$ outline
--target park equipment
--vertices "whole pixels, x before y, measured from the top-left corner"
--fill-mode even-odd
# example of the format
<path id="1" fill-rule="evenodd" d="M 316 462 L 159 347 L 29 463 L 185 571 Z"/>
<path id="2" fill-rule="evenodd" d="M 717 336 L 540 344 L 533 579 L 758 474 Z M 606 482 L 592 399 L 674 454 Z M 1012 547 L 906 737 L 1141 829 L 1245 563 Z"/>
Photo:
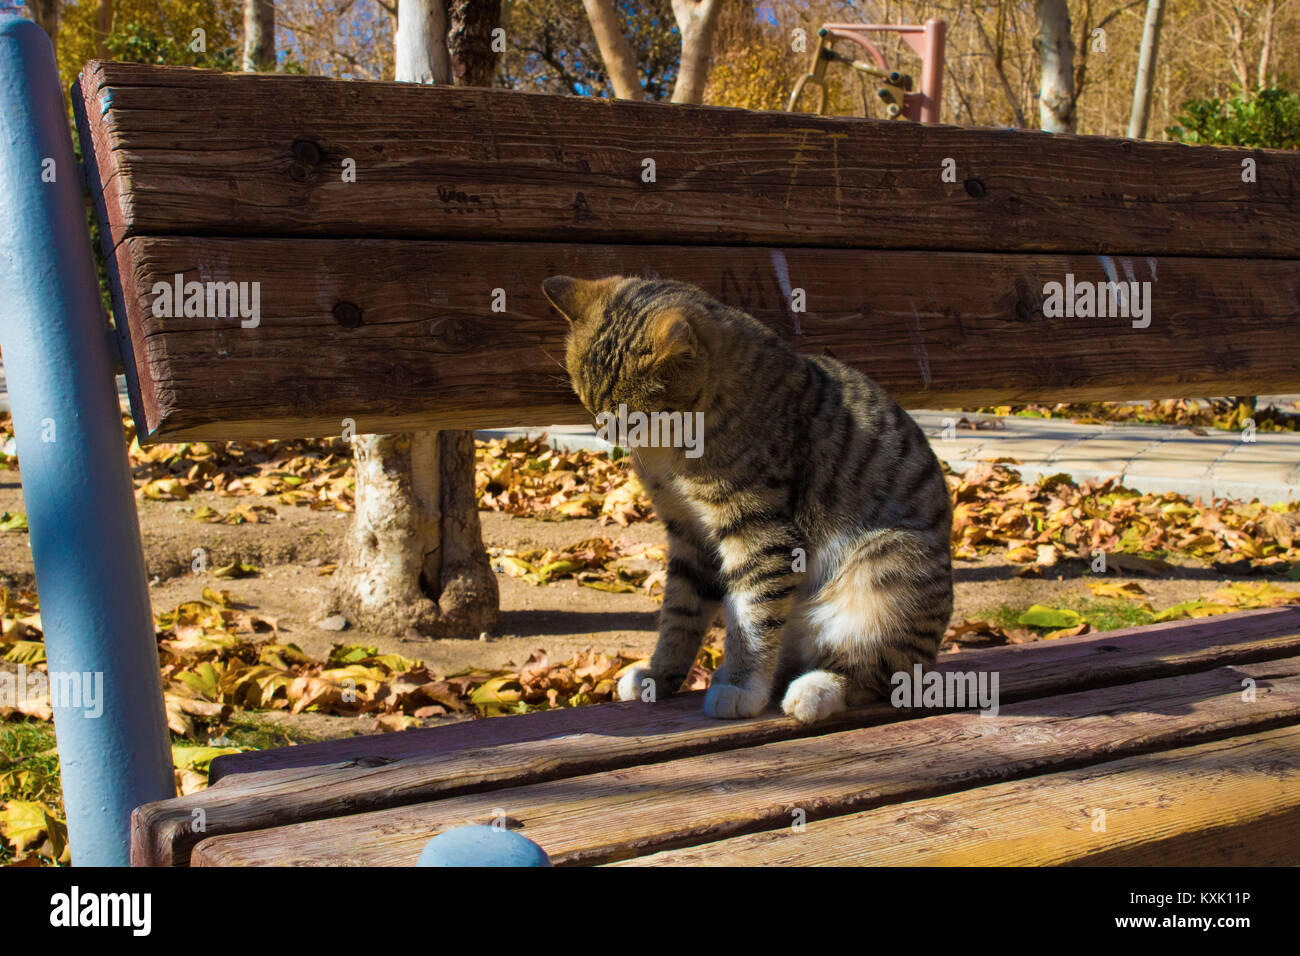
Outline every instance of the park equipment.
<path id="1" fill-rule="evenodd" d="M 868 373 L 911 407 L 1300 390 L 1295 360 L 1300 159 L 1293 154 L 465 89 L 91 62 L 71 91 L 87 176 L 103 237 L 120 351 L 140 441 L 283 438 L 356 432 L 581 423 L 585 415 L 554 367 L 566 330 L 539 288 L 548 275 L 653 274 L 685 280 L 763 320 L 805 351 L 830 354 Z M 1010 805 L 1040 807 L 1038 835 L 1057 831 L 1062 793 L 1093 801 L 1108 785 L 1145 786 L 1131 826 L 1070 847 L 1075 858 L 1136 859 L 1177 846 L 1185 862 L 1276 858 L 1296 848 L 1269 828 L 1297 814 L 1291 785 L 1300 611 L 1270 610 L 1138 631 L 953 655 L 940 666 L 1001 672 L 1003 714 L 916 713 L 878 704 L 808 730 L 776 715 L 732 723 L 703 718 L 697 697 L 548 712 L 217 759 L 209 791 L 172 800 L 145 580 L 118 422 L 110 413 L 112 353 L 98 313 L 72 176 L 45 191 L 38 161 L 72 155 L 58 108 L 52 56 L 30 28 L 3 24 L 6 115 L 39 131 L 29 145 L 5 128 L 4 196 L 44 232 L 5 222 L 4 316 L 0 333 L 7 362 L 34 370 L 11 385 L 52 669 L 105 671 L 109 710 L 97 726 L 77 710 L 56 711 L 75 862 L 126 862 L 128 811 L 135 863 L 413 862 L 435 833 L 470 820 L 491 824 L 498 808 L 559 863 L 610 861 L 676 849 L 724 860 L 790 855 L 781 833 L 798 809 L 808 818 L 801 853 L 826 861 L 858 846 L 885 862 L 907 858 L 858 835 L 880 823 L 857 814 L 906 801 L 992 799 L 1014 785 Z M 1098 318 L 1054 313 L 1046 288 L 1092 282 L 1117 311 Z M 1179 789 L 1177 815 L 1136 812 L 1169 801 L 1158 785 L 1163 767 L 1185 768 L 1206 787 Z M 39 442 L 50 409 L 75 420 L 83 447 Z M 1148 283 L 1147 316 L 1131 314 L 1132 283 Z M 955 817 L 945 803 L 915 819 L 929 827 Z M 847 747 L 863 755 L 850 774 L 833 762 Z M 1030 861 L 1051 839 L 1008 848 Z M 1256 703 L 1238 705 L 1244 679 L 1259 689 Z M 975 843 L 967 858 L 993 855 L 994 843 Z M 648 812 L 637 794 L 665 794 Z M 715 842 L 751 833 L 755 846 Z"/>
<path id="2" fill-rule="evenodd" d="M 872 77 L 879 81 L 875 88 L 876 97 L 883 102 L 886 118 L 936 123 L 940 121 L 946 21 L 931 18 L 924 26 L 904 25 L 827 23 L 818 32 L 818 44 L 814 49 L 808 72 L 799 78 L 789 98 L 787 109 L 792 112 L 796 110 L 805 87 L 810 83 L 819 89 L 817 113 L 823 115 L 827 112 L 828 93 L 826 74 L 828 64 L 838 62 L 850 66 L 861 85 L 864 77 Z M 889 68 L 882 52 L 865 34 L 881 32 L 898 33 L 922 60 L 921 92 L 912 92 L 913 80 L 911 76 Z M 856 44 L 867 52 L 873 62 L 869 63 L 838 52 L 832 47 L 836 40 L 845 40 Z"/>

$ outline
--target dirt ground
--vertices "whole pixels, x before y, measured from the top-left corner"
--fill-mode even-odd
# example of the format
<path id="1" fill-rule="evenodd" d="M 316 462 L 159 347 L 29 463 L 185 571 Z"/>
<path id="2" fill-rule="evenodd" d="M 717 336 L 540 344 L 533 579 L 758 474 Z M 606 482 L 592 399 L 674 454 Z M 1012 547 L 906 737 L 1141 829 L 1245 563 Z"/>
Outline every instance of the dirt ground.
<path id="1" fill-rule="evenodd" d="M 200 596 L 205 586 L 228 590 L 243 606 L 277 622 L 282 641 L 295 643 L 311 656 L 324 658 L 334 643 L 363 644 L 424 661 L 431 669 L 449 673 L 471 666 L 492 668 L 524 663 L 532 651 L 544 647 L 552 660 L 563 660 L 585 647 L 646 657 L 653 648 L 659 602 L 641 594 L 614 594 L 576 585 L 570 580 L 537 587 L 513 577 L 499 575 L 501 614 L 489 637 L 439 640 L 385 637 L 348 628 L 341 632 L 319 628 L 323 600 L 332 578 L 319 574 L 320 567 L 332 562 L 351 515 L 276 504 L 277 517 L 264 523 L 228 526 L 203 523 L 192 516 L 204 504 L 227 511 L 233 499 L 203 494 L 182 502 L 137 502 L 154 611 L 159 612 Z M 1090 594 L 1081 579 L 1089 574 L 1085 565 L 1063 566 L 1059 576 L 1048 578 L 1019 577 L 1020 568 L 991 558 L 956 564 L 957 620 L 1003 605 L 1056 604 Z M 485 544 L 510 548 L 559 547 L 600 535 L 635 543 L 664 543 L 666 536 L 660 523 L 600 526 L 593 518 L 552 522 L 485 512 L 481 515 Z M 1138 579 L 1157 608 L 1199 597 L 1220 584 L 1223 577 L 1211 568 L 1184 567 L 1170 580 Z M 28 534 L 0 534 L 0 580 L 16 587 L 34 586 Z M 278 714 L 266 718 L 314 735 L 333 736 L 367 730 L 370 719 Z M 17 472 L 0 472 L 0 510 L 25 511 Z M 238 560 L 261 568 L 257 576 L 235 580 L 216 579 L 210 570 Z M 208 571 L 198 575 L 190 570 L 196 548 L 206 549 Z"/>

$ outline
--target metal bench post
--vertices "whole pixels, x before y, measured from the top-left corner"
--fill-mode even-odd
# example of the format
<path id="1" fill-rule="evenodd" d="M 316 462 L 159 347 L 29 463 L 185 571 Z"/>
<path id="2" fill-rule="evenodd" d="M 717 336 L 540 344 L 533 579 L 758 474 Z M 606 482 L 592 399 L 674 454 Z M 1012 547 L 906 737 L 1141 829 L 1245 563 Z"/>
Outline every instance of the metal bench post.
<path id="1" fill-rule="evenodd" d="M 155 638 L 138 523 L 113 376 L 109 334 L 101 308 L 78 171 L 51 43 L 35 22 L 4 16 L 0 21 L 0 187 L 0 338 L 16 435 L 45 640 L 73 862 L 78 865 L 127 865 L 130 811 L 138 805 L 175 795 Z"/>

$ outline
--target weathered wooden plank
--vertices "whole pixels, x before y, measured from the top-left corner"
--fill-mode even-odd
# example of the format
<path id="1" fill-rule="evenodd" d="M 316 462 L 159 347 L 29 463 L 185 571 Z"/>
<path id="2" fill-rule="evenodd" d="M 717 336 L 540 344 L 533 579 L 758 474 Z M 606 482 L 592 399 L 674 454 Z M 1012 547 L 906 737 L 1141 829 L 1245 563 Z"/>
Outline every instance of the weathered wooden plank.
<path id="1" fill-rule="evenodd" d="M 1031 866 L 1054 865 L 1156 866 L 1187 865 L 1244 866 L 1293 866 L 1300 857 L 1300 727 L 1290 727 L 1114 761 L 811 823 L 801 830 L 786 828 L 621 861 L 617 866 Z"/>
<path id="2" fill-rule="evenodd" d="M 157 234 L 290 235 L 827 246 L 867 248 L 1285 257 L 1299 255 L 1300 156 L 1292 152 L 1226 150 L 1161 143 L 533 94 L 264 74 L 231 74 L 121 63 L 91 63 L 80 83 L 100 151 L 113 159 L 102 168 L 114 236 Z M 1257 164 L 1257 181 L 1243 183 L 1242 160 L 1250 156 Z M 356 162 L 355 183 L 342 179 L 346 159 Z M 656 162 L 654 182 L 642 178 L 647 158 Z"/>
<path id="3" fill-rule="evenodd" d="M 1205 670 L 1231 663 L 1250 663 L 1300 654 L 1300 606 L 1252 610 L 1196 620 L 1182 620 L 1036 643 L 987 648 L 942 655 L 934 668 L 940 672 L 996 669 L 1001 675 L 1000 691 L 1005 702 Z M 748 721 L 717 721 L 702 717 L 699 706 L 703 693 L 692 693 L 659 702 L 648 710 L 637 702 L 601 705 L 597 708 L 563 709 L 449 724 L 399 733 L 340 739 L 217 757 L 211 765 L 210 778 L 214 784 L 234 774 L 318 767 L 366 758 L 385 762 L 479 748 L 489 749 L 528 741 L 595 732 L 656 737 L 706 727 L 741 739 L 737 746 L 779 738 L 762 736 L 773 731 L 766 717 Z M 875 709 L 864 706 L 816 727 L 812 733 L 861 724 Z M 773 720 L 796 737 L 804 732 L 798 724 L 776 715 Z"/>
<path id="4" fill-rule="evenodd" d="M 1300 365 L 1287 347 L 1300 318 L 1300 268 L 1290 260 L 1117 259 L 1078 256 L 900 252 L 818 249 L 335 240 L 269 240 L 141 237 L 127 240 L 118 250 L 134 354 L 144 391 L 142 439 L 281 438 L 338 434 L 349 417 L 358 432 L 588 422 L 560 366 L 566 323 L 541 295 L 541 280 L 557 272 L 592 277 L 611 274 L 660 275 L 693 283 L 766 322 L 804 352 L 829 354 L 869 374 L 909 407 L 956 407 L 1008 401 L 1134 399 L 1186 395 L 1300 391 Z M 1108 273 L 1151 282 L 1149 325 L 1126 318 L 1044 318 L 1044 285 L 1053 281 L 1106 282 Z M 187 281 L 258 284 L 260 308 L 256 327 L 244 327 L 239 318 L 156 317 L 154 284 L 173 286 L 178 273 Z M 806 292 L 806 313 L 792 313 L 787 290 Z"/>
<path id="5" fill-rule="evenodd" d="M 121 203 L 130 200 L 118 192 L 119 178 L 110 172 L 115 163 L 103 124 L 90 122 L 86 114 L 87 102 L 78 93 L 79 82 L 72 87 L 71 103 L 85 170 L 85 181 L 99 226 L 99 238 L 110 292 L 112 313 L 115 318 L 113 329 L 122 359 L 122 368 L 127 384 L 132 416 L 136 423 L 143 423 L 147 417 L 145 408 L 157 408 L 156 386 L 152 379 L 140 377 L 141 368 L 135 360 L 139 330 L 127 321 L 126 302 L 137 302 L 138 296 L 127 260 L 117 254 L 117 244 L 110 226 L 118 212 Z M 126 266 L 125 270 L 119 268 L 119 262 Z"/>
<path id="6" fill-rule="evenodd" d="M 132 830 L 133 858 L 138 865 L 185 864 L 191 847 L 201 837 L 384 808 L 433 798 L 584 774 L 679 755 L 698 754 L 918 716 L 920 712 L 901 712 L 884 703 L 861 708 L 810 729 L 779 715 L 744 721 L 715 721 L 701 714 L 698 693 L 646 707 L 637 702 L 547 712 L 218 758 L 212 769 L 213 787 L 191 796 L 144 805 L 135 813 Z M 937 671 L 997 671 L 1001 701 L 1007 702 L 1209 668 L 1226 663 L 1286 656 L 1300 652 L 1300 607 L 1232 615 L 1232 621 L 1185 621 L 1033 645 L 1010 646 L 943 656 Z M 200 809 L 206 829 L 200 835 L 190 826 Z"/>
<path id="7" fill-rule="evenodd" d="M 1300 720 L 1300 657 L 1015 703 L 991 717 L 954 713 L 723 752 L 392 809 L 204 839 L 195 846 L 190 860 L 196 865 L 411 865 L 428 839 L 446 828 L 505 816 L 560 863 L 599 863 L 788 825 L 799 810 L 810 820 L 911 800 L 1035 773 L 1265 729 Z M 1256 702 L 1242 701 L 1242 680 L 1249 676 L 1258 684 Z"/>
<path id="8" fill-rule="evenodd" d="M 1185 619 L 1035 643 L 975 649 L 941 656 L 934 668 L 940 672 L 996 669 L 1002 675 L 1000 689 L 1004 702 L 1212 669 L 1230 663 L 1249 663 L 1300 655 L 1300 606 L 1283 606 L 1197 619 Z M 651 728 L 656 735 L 702 726 L 729 729 L 752 743 L 760 721 L 718 721 L 701 718 L 698 705 L 704 694 L 689 693 L 657 703 L 650 713 L 665 715 L 664 719 L 648 716 L 638 703 L 608 704 L 593 708 L 563 709 L 441 725 L 399 733 L 346 738 L 216 757 L 210 767 L 212 783 L 240 773 L 315 767 L 367 757 L 390 761 L 460 749 L 487 748 L 525 741 L 583 733 L 599 728 L 612 734 Z M 871 708 L 860 708 L 843 716 L 844 726 L 858 726 Z M 777 717 L 780 724 L 799 730 L 793 723 Z M 820 724 L 814 732 L 820 732 L 837 724 Z"/>

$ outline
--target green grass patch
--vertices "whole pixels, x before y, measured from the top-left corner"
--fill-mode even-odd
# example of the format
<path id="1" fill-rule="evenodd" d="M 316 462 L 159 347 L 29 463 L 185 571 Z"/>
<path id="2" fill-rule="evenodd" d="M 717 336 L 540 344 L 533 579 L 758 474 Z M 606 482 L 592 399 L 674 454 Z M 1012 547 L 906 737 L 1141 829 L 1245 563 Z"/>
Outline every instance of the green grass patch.
<path id="1" fill-rule="evenodd" d="M 210 738 L 215 744 L 219 739 L 222 746 L 235 746 L 250 750 L 264 750 L 314 742 L 322 738 L 295 729 L 291 731 L 285 728 L 257 718 L 254 713 L 236 715 L 228 724 L 210 731 Z M 194 743 L 173 735 L 173 743 Z"/>
<path id="2" fill-rule="evenodd" d="M 1087 621 L 1092 631 L 1102 632 L 1151 624 L 1154 620 L 1154 612 L 1143 604 L 1130 600 L 1110 598 L 1099 598 L 1077 595 L 1065 595 L 1048 603 L 1049 607 L 1069 609 L 1083 616 Z M 987 620 L 1004 629 L 1023 628 L 1041 634 L 1051 632 L 1052 627 L 1034 627 L 1020 623 L 1020 618 L 1030 608 L 1029 604 L 1013 606 L 1004 603 L 970 616 L 974 618 Z"/>
<path id="3" fill-rule="evenodd" d="M 0 722 L 0 804 L 13 800 L 41 803 L 63 815 L 64 809 L 54 727 L 51 723 L 32 721 Z M 239 747 L 246 750 L 262 750 L 312 742 L 322 738 L 302 732 L 274 725 L 250 714 L 237 716 L 230 723 L 212 727 L 209 732 L 211 741 L 215 745 Z M 17 855 L 0 839 L 0 867 L 12 863 Z M 190 746 L 209 743 L 207 739 L 196 742 L 172 733 L 171 744 Z"/>
<path id="4" fill-rule="evenodd" d="M 1083 598 L 1069 605 L 1084 616 L 1093 631 L 1108 631 L 1131 627 L 1143 626 L 1154 622 L 1154 613 L 1148 606 L 1129 600 L 1110 598 Z"/>
<path id="5" fill-rule="evenodd" d="M 0 722 L 0 804 L 11 800 L 40 802 L 62 815 L 63 809 L 58 757 L 55 751 L 55 735 L 51 724 L 34 721 Z M 0 867 L 14 861 L 15 854 L 8 845 L 0 840 Z"/>

